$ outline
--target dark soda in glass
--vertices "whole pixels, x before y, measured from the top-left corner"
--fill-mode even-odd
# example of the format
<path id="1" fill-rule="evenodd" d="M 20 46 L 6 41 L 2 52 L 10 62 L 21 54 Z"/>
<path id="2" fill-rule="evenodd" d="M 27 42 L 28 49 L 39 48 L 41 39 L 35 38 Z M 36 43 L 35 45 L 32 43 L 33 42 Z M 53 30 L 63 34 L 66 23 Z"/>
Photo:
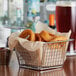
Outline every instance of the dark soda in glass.
<path id="1" fill-rule="evenodd" d="M 57 31 L 60 32 L 69 32 L 70 28 L 72 32 L 71 35 L 71 37 L 69 38 L 74 39 L 73 44 L 73 49 L 76 50 L 76 5 L 71 4 L 73 5 L 69 4 L 70 5 L 60 5 L 62 4 L 56 6 L 56 23 Z M 68 52 L 69 50 L 70 52 L 70 46 L 71 46 L 69 42 Z"/>

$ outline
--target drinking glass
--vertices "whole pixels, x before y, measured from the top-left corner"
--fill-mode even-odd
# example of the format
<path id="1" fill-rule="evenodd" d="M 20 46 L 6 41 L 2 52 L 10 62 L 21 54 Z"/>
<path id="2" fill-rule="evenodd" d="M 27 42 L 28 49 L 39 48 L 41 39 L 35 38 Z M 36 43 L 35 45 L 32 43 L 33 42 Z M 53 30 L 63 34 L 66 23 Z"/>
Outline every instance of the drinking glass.
<path id="1" fill-rule="evenodd" d="M 57 31 L 60 32 L 69 32 L 70 29 L 72 33 L 71 34 L 70 38 L 75 40 L 71 41 L 73 42 L 70 42 L 67 50 L 68 53 L 74 55 L 76 51 L 76 1 L 74 0 L 75 1 L 71 0 L 73 1 L 69 0 L 63 0 L 65 1 L 61 0 L 58 0 L 56 3 L 56 23 Z"/>

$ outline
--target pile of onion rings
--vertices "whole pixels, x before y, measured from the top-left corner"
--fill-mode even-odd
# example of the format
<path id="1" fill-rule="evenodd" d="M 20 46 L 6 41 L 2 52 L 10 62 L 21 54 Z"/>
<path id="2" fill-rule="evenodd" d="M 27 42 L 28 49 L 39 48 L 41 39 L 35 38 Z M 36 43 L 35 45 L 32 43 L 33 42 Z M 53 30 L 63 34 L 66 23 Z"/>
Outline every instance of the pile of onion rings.
<path id="1" fill-rule="evenodd" d="M 29 29 L 25 29 L 27 30 L 22 31 L 19 36 L 21 38 L 28 39 L 26 40 L 33 41 L 40 41 L 45 42 L 58 41 L 62 41 L 67 40 L 67 38 L 63 36 L 57 36 L 49 32 L 44 30 L 39 33 L 35 33 L 31 30 Z"/>

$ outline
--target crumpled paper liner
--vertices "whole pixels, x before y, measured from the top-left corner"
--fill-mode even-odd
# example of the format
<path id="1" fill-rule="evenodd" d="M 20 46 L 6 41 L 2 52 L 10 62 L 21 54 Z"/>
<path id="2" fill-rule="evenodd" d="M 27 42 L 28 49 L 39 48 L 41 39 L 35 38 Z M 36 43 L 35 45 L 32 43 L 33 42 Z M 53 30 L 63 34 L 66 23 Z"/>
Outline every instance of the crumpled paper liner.
<path id="1" fill-rule="evenodd" d="M 10 49 L 13 50 L 15 47 L 17 43 L 18 42 L 16 38 L 18 37 L 20 33 L 18 32 L 14 32 L 16 33 L 12 33 L 9 37 L 9 39 L 8 44 Z"/>
<path id="2" fill-rule="evenodd" d="M 39 41 L 35 42 L 32 42 L 25 39 L 20 38 L 18 37 L 20 33 L 16 33 L 18 32 L 14 33 L 10 35 L 8 44 L 10 49 L 13 50 L 15 48 L 18 53 L 19 55 L 20 53 L 20 55 L 23 59 L 25 62 L 25 64 L 29 65 L 40 66 L 50 66 L 59 65 L 63 63 L 65 59 L 66 49 L 67 49 L 68 43 L 67 44 L 65 48 L 66 48 L 65 50 L 63 49 L 62 51 L 58 50 L 59 51 L 61 52 L 57 52 L 56 50 L 56 54 L 54 54 L 55 52 L 54 53 L 55 49 L 54 49 L 53 53 L 51 49 L 47 49 L 49 48 L 47 47 L 46 46 L 47 46 L 49 45 L 47 44 L 45 45 L 45 42 L 37 42 Z M 45 24 L 41 22 L 38 22 L 36 25 L 36 32 L 38 33 L 42 31 L 42 30 L 46 30 L 53 34 L 60 36 L 64 36 L 68 38 L 66 39 L 69 39 L 71 32 L 70 30 L 68 33 L 61 33 L 57 32 L 54 30 L 50 28 Z M 60 61 L 62 61 L 58 63 L 58 61 L 56 64 L 57 58 L 56 60 L 57 56 L 56 58 L 57 55 L 59 60 L 60 57 Z M 53 57 L 49 55 L 53 55 L 54 62 L 51 58 L 51 61 L 49 58 L 51 57 L 52 58 Z M 47 50 L 49 54 L 47 56 Z M 58 55 L 58 54 L 62 54 L 59 56 Z"/>

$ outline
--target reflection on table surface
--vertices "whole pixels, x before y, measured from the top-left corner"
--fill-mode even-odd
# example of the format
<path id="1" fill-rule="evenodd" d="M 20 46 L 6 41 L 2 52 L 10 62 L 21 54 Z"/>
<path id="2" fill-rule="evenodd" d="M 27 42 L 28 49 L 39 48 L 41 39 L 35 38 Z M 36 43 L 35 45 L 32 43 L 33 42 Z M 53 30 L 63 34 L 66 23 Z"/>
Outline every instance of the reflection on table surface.
<path id="1" fill-rule="evenodd" d="M 66 75 L 67 76 L 76 76 L 76 55 L 74 56 L 68 56 L 66 61 L 65 62 L 63 67 L 65 71 Z"/>
<path id="2" fill-rule="evenodd" d="M 44 71 L 38 71 L 30 70 L 24 69 L 26 70 L 20 70 L 19 75 L 20 76 L 25 76 L 23 75 L 30 76 L 65 76 L 65 74 L 64 69 L 60 68 L 62 69 L 57 69 Z M 20 73 L 21 72 L 23 73 Z"/>
<path id="3" fill-rule="evenodd" d="M 12 69 L 9 67 L 4 66 L 0 66 L 0 76 L 66 76 L 63 68 L 56 69 L 43 71 L 38 71 L 26 69 L 21 69 L 23 68 L 19 69 Z"/>
<path id="4" fill-rule="evenodd" d="M 16 56 L 14 55 L 11 60 L 11 62 L 9 66 L 4 66 L 0 65 L 0 76 L 76 76 L 76 56 L 67 57 L 67 59 L 64 64 L 62 68 L 55 69 L 51 70 L 42 71 L 38 71 L 26 69 L 20 68 L 20 70 L 17 62 Z"/>

